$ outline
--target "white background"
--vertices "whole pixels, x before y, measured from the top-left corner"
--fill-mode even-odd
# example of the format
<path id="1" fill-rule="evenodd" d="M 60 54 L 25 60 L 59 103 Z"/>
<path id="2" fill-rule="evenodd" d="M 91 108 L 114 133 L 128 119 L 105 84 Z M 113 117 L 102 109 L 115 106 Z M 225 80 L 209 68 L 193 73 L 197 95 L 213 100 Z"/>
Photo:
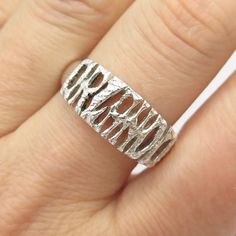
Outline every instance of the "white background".
<path id="1" fill-rule="evenodd" d="M 190 107 L 184 114 L 177 122 L 174 127 L 176 131 L 179 131 L 183 125 L 198 109 L 220 86 L 225 82 L 234 71 L 236 71 L 236 51 L 220 71 L 215 78 L 209 85 L 195 101 Z M 144 169 L 144 167 L 140 165 L 139 165 L 135 168 L 134 173 L 138 173 Z"/>

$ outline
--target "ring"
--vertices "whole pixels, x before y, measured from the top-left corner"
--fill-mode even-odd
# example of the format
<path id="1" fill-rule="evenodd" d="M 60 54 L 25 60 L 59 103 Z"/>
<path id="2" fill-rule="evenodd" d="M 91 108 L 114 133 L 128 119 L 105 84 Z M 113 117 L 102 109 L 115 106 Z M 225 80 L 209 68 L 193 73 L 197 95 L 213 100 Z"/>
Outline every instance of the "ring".
<path id="1" fill-rule="evenodd" d="M 169 126 L 164 118 L 146 101 L 137 93 L 133 90 L 124 82 L 107 70 L 101 65 L 89 59 L 85 59 L 80 63 L 64 83 L 61 89 L 61 93 L 68 104 L 74 107 L 76 112 L 97 132 L 106 139 L 120 151 L 124 153 L 129 157 L 139 163 L 149 167 L 153 166 L 163 158 L 175 143 L 177 136 L 172 127 Z"/>

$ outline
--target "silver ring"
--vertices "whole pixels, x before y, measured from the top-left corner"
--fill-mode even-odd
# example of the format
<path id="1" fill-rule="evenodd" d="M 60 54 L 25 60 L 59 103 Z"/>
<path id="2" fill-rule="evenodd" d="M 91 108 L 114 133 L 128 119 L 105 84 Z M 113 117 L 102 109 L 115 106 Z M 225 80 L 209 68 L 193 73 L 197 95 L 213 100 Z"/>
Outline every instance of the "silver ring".
<path id="1" fill-rule="evenodd" d="M 86 59 L 81 62 L 64 83 L 61 89 L 61 93 L 68 104 L 74 107 L 76 112 L 97 132 L 106 139 L 120 151 L 124 153 L 132 159 L 136 160 L 139 163 L 151 167 L 161 160 L 174 144 L 177 136 L 172 127 L 169 126 L 164 118 L 153 108 L 141 96 L 131 89 L 128 85 L 108 71 L 104 67 L 89 59 Z"/>

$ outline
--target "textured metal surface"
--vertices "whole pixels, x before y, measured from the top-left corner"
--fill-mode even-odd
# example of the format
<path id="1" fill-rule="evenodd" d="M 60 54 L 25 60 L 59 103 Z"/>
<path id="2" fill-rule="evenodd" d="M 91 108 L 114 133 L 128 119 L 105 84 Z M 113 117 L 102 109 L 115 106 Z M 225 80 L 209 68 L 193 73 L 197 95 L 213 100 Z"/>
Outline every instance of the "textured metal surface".
<path id="1" fill-rule="evenodd" d="M 66 101 L 75 108 L 76 112 L 92 127 L 119 150 L 140 163 L 150 167 L 162 159 L 166 153 L 170 150 L 176 140 L 176 136 L 173 130 L 156 110 L 153 109 L 141 96 L 131 89 L 128 85 L 112 74 L 103 67 L 89 59 L 83 60 L 65 82 L 61 89 L 61 93 Z"/>

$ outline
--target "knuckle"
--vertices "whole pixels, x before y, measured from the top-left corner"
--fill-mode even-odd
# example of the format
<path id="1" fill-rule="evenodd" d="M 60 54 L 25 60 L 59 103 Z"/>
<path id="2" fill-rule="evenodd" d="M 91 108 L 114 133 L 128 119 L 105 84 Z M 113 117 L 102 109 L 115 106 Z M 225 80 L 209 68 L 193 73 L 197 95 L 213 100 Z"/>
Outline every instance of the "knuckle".
<path id="1" fill-rule="evenodd" d="M 22 91 L 25 85 L 26 74 L 30 68 L 34 67 L 34 63 L 33 61 L 27 52 L 23 52 L 23 50 L 16 50 L 18 49 L 4 53 L 4 58 L 1 54 L 0 57 L 0 63 L 1 73 L 2 79 L 0 83 L 0 92 L 5 95 L 0 97 L 0 99 L 9 98 L 8 102 L 12 100 L 10 98 L 15 97 L 13 96 L 19 97 L 22 95 L 21 91 Z M 13 77 L 17 77 L 19 79 L 9 80 L 9 76 Z M 13 103 L 12 105 L 16 103 L 12 101 Z M 10 67 L 10 72 L 9 70 Z"/>
<path id="2" fill-rule="evenodd" d="M 82 0 L 83 1 L 75 0 L 46 0 L 42 1 L 32 0 L 31 5 L 32 13 L 42 20 L 63 30 L 68 31 L 73 33 L 77 33 L 82 30 L 82 31 L 89 32 L 93 29 L 93 31 L 98 27 L 102 26 L 105 20 L 107 19 L 105 14 L 107 9 L 109 8 L 107 3 L 107 7 L 104 6 L 107 1 L 101 1 L 105 3 L 100 6 L 96 1 Z"/>
<path id="3" fill-rule="evenodd" d="M 226 27 L 227 17 L 218 2 L 211 1 L 195 0 L 186 1 L 182 0 L 177 0 L 171 1 L 169 0 L 157 2 L 152 0 L 148 0 L 148 4 L 150 13 L 154 17 L 146 17 L 152 27 L 154 33 L 158 35 L 161 38 L 158 27 L 154 27 L 157 18 L 166 32 L 165 36 L 172 36 L 164 38 L 165 44 L 171 43 L 175 49 L 180 46 L 187 48 L 187 53 L 191 50 L 201 54 L 209 56 L 212 53 L 220 49 L 218 44 L 227 41 L 229 38 L 228 28 Z"/>
<path id="4" fill-rule="evenodd" d="M 11 43 L 3 48 L 0 54 L 0 68 L 1 72 L 0 91 L 1 94 L 0 99 L 0 114 L 1 118 L 0 133 L 3 134 L 8 131 L 14 129 L 18 122 L 23 120 L 21 114 L 25 114 L 26 110 L 22 108 L 26 105 L 31 93 L 26 92 L 25 85 L 28 84 L 28 78 L 34 74 L 37 62 L 36 58 L 32 54 L 26 47 L 20 46 L 16 44 L 12 47 Z M 12 111 L 18 112 L 19 116 L 11 115 L 15 112 Z M 35 81 L 31 81 L 32 84 L 35 84 Z"/>

